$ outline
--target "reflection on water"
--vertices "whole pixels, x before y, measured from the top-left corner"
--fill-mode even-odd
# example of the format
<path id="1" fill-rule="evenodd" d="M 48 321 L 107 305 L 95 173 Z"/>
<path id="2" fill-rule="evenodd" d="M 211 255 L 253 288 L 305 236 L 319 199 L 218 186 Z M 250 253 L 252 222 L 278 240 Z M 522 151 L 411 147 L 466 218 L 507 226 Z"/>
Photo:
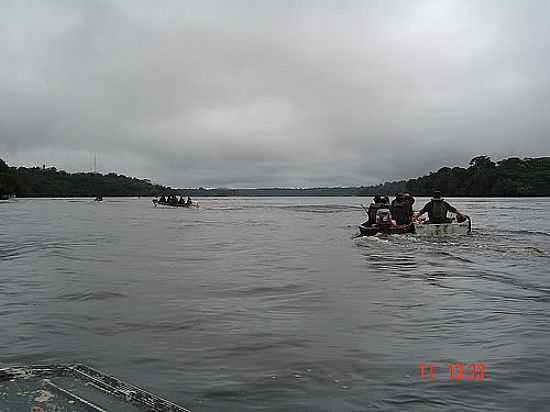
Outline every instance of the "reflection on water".
<path id="1" fill-rule="evenodd" d="M 387 270 L 390 272 L 400 274 L 402 273 L 416 270 L 417 265 L 415 256 L 388 254 L 372 254 L 367 251 L 364 254 L 366 260 L 373 269 L 380 270 Z"/>
<path id="2" fill-rule="evenodd" d="M 550 226 L 546 220 L 550 207 L 549 199 L 455 199 L 452 203 L 472 216 L 475 232 L 469 237 L 442 239 L 418 239 L 411 235 L 350 239 L 364 218 L 360 204 L 365 199 L 339 198 L 202 199 L 200 210 L 156 209 L 145 199 L 106 199 L 101 203 L 86 199 L 20 199 L 0 208 L 0 283 L 0 364 L 84 362 L 178 402 L 194 411 L 293 410 L 335 411 L 546 410 L 550 397 L 545 390 L 550 379 L 548 349 L 550 338 L 550 279 L 547 274 L 550 252 Z M 447 364 L 483 362 L 487 369 L 484 382 L 449 382 Z M 433 362 L 436 368 L 433 382 L 422 381 L 417 367 L 421 363 Z"/>

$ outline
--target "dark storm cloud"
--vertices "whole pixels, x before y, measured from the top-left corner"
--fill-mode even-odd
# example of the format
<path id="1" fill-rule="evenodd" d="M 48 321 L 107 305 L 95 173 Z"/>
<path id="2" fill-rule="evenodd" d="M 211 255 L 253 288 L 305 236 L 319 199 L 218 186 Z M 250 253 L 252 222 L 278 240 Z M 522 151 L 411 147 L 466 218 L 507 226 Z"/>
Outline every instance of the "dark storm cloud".
<path id="1" fill-rule="evenodd" d="M 98 152 L 99 169 L 146 177 L 175 186 L 292 186 L 366 184 L 419 175 L 443 165 L 465 164 L 473 155 L 484 153 L 498 157 L 549 154 L 550 44 L 550 3 L 542 1 L 365 1 L 351 2 L 248 1 L 218 2 L 64 1 L 3 1 L 0 17 L 0 93 L 0 155 L 10 163 L 35 164 L 47 163 L 71 170 L 90 170 L 94 152 Z"/>

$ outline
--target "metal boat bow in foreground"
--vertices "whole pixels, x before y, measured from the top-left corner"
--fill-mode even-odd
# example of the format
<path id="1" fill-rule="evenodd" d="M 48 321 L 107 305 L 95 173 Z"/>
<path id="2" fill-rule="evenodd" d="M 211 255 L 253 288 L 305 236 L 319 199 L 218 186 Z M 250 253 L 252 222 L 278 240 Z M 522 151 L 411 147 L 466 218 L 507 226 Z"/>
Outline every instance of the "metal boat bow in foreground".
<path id="1" fill-rule="evenodd" d="M 48 412 L 52 411 L 61 412 L 89 411 L 98 412 L 112 411 L 123 412 L 191 412 L 185 408 L 106 374 L 84 365 L 62 365 L 19 367 L 12 367 L 0 369 L 0 411 L 5 412 Z"/>

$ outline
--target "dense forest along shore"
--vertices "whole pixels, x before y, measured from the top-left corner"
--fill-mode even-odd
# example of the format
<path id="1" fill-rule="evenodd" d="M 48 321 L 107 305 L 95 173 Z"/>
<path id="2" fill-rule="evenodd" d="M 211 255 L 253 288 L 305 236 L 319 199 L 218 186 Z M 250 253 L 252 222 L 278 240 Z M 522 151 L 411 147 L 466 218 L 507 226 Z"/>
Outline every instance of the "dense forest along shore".
<path id="1" fill-rule="evenodd" d="M 428 196 L 435 190 L 441 190 L 447 197 L 503 197 L 550 196 L 550 157 L 524 158 L 512 157 L 494 163 L 489 156 L 477 156 L 471 160 L 468 167 L 443 167 L 424 176 L 408 180 L 394 181 L 372 186 L 346 187 L 233 189 L 229 188 L 196 188 L 178 189 L 153 183 L 149 180 L 130 177 L 115 173 L 104 174 L 88 172 L 71 173 L 51 167 L 10 167 L 0 158 L 0 195 L 15 195 L 19 197 L 95 197 L 99 192 L 104 196 L 157 196 L 161 194 L 181 194 L 194 197 L 213 197 L 236 196 L 250 197 L 277 196 L 297 197 L 314 196 L 372 196 L 377 194 L 392 195 L 397 192 L 409 192 L 417 196 Z"/>

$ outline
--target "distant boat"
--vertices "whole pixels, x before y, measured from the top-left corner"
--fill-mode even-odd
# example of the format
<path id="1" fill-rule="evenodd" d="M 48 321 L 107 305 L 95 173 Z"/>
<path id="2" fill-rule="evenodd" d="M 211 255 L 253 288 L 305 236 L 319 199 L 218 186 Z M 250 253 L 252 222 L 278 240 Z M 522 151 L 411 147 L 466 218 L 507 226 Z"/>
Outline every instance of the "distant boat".
<path id="1" fill-rule="evenodd" d="M 154 208 L 155 207 L 172 208 L 198 208 L 200 207 L 198 202 L 184 203 L 163 202 L 157 199 L 153 199 Z"/>
<path id="2" fill-rule="evenodd" d="M 0 194 L 0 201 L 5 202 L 6 202 L 10 201 L 15 200 L 16 197 L 15 194 L 7 195 L 9 194 Z"/>
<path id="3" fill-rule="evenodd" d="M 96 153 L 94 153 L 94 175 L 98 174 L 97 173 L 97 166 Z M 95 198 L 95 201 L 103 201 L 103 198 L 101 194 L 97 194 Z"/>

